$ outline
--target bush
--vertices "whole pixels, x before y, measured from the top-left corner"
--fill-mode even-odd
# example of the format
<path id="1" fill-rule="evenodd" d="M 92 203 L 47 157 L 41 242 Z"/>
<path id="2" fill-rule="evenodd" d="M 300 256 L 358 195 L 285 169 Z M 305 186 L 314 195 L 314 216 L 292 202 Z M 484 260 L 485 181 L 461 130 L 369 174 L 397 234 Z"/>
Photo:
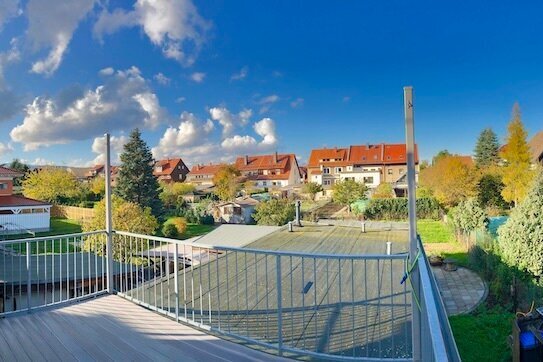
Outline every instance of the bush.
<path id="1" fill-rule="evenodd" d="M 168 223 L 164 225 L 162 229 L 162 233 L 165 237 L 170 238 L 175 238 L 179 236 L 179 233 L 177 227 L 172 223 Z"/>
<path id="2" fill-rule="evenodd" d="M 90 201 L 84 201 L 80 202 L 78 206 L 84 208 L 93 208 L 95 203 L 96 202 Z"/>
<path id="3" fill-rule="evenodd" d="M 295 216 L 295 208 L 294 203 L 287 199 L 271 199 L 271 200 L 263 202 L 257 205 L 255 213 L 253 217 L 256 222 L 260 225 L 270 225 L 281 226 L 293 220 Z"/>
<path id="4" fill-rule="evenodd" d="M 408 202 L 407 198 L 396 198 L 394 199 L 372 199 L 363 213 L 365 219 L 374 220 L 406 220 L 408 217 Z M 417 212 L 417 217 L 421 219 L 431 219 L 436 220 L 440 219 L 442 212 L 441 206 L 435 198 L 420 198 L 416 200 Z"/>
<path id="5" fill-rule="evenodd" d="M 187 222 L 184 218 L 180 217 L 177 217 L 170 219 L 170 223 L 174 225 L 176 228 L 179 235 L 181 235 L 186 232 L 187 226 Z"/>

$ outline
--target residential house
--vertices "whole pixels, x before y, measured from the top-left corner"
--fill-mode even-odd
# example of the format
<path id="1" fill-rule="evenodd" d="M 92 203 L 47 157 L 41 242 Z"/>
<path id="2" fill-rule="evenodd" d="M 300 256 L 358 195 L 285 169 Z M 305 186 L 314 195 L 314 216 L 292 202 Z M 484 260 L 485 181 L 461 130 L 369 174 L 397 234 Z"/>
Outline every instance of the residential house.
<path id="1" fill-rule="evenodd" d="M 95 165 L 88 170 L 86 174 L 86 178 L 90 181 L 96 177 L 104 177 L 105 173 L 105 166 L 103 165 Z M 112 165 L 110 170 L 111 176 L 111 186 L 115 186 L 120 168 L 119 166 L 114 166 Z"/>
<path id="2" fill-rule="evenodd" d="M 534 135 L 534 137 L 530 140 L 529 144 L 532 158 L 532 162 L 534 165 L 537 164 L 543 165 L 543 131 L 541 131 Z"/>
<path id="3" fill-rule="evenodd" d="M 206 165 L 202 165 L 198 164 L 192 167 L 191 171 L 187 176 L 187 182 L 188 182 L 197 186 L 213 186 L 213 179 L 215 175 L 221 168 L 226 165 L 222 164 L 211 164 Z"/>
<path id="4" fill-rule="evenodd" d="M 308 173 L 307 175 L 308 169 L 307 171 L 307 166 L 300 166 L 299 169 L 302 183 L 307 183 L 307 179 Z"/>
<path id="5" fill-rule="evenodd" d="M 160 181 L 168 183 L 175 182 L 182 182 L 186 180 L 186 177 L 189 172 L 188 168 L 181 158 L 170 158 L 156 161 L 154 168 L 153 173 L 158 179 Z"/>
<path id="6" fill-rule="evenodd" d="M 252 216 L 255 211 L 256 206 L 261 202 L 249 196 L 236 198 L 234 201 L 223 202 L 215 206 L 212 211 L 212 214 L 216 222 L 220 223 L 237 224 L 250 224 L 255 222 Z"/>
<path id="7" fill-rule="evenodd" d="M 17 177 L 22 177 L 23 173 L 4 167 L 0 167 L 0 234 L 9 234 L 42 231 L 48 231 L 50 228 L 50 210 L 52 205 L 48 203 L 13 194 L 13 179 Z"/>
<path id="8" fill-rule="evenodd" d="M 376 187 L 383 182 L 392 184 L 399 195 L 403 195 L 407 187 L 406 179 L 407 165 L 406 144 L 382 144 L 353 145 L 346 148 L 325 148 L 312 150 L 308 164 L 308 181 L 317 183 L 322 185 L 325 193 L 329 194 L 335 182 L 342 180 L 349 179 L 365 183 L 370 189 Z M 418 151 L 415 145 L 415 161 L 418 170 Z"/>
<path id="9" fill-rule="evenodd" d="M 293 186 L 301 184 L 302 181 L 299 166 L 295 154 L 280 154 L 276 153 L 270 155 L 246 156 L 237 158 L 235 164 L 236 167 L 244 178 L 255 183 L 255 187 L 264 188 Z"/>

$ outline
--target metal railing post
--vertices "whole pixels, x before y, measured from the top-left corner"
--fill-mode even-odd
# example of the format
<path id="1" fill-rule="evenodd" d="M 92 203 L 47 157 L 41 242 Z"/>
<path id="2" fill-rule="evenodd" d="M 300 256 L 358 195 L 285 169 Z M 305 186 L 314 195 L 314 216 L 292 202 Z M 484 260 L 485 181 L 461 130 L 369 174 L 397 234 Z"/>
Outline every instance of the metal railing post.
<path id="1" fill-rule="evenodd" d="M 175 302 L 175 309 L 176 321 L 179 321 L 179 295 L 178 274 L 178 245 L 176 242 L 174 250 L 174 280 L 175 286 L 174 284 Z"/>
<path id="2" fill-rule="evenodd" d="M 411 270 L 412 300 L 416 298 L 420 298 L 420 276 L 419 268 L 417 264 L 418 252 L 418 244 L 416 224 L 416 176 L 414 128 L 414 115 L 413 90 L 410 85 L 404 88 L 404 106 L 405 118 L 406 140 L 407 166 L 408 200 L 409 224 L 409 262 L 416 266 Z M 415 302 L 412 302 L 412 345 L 413 361 L 420 361 L 422 357 L 421 352 L 422 347 L 421 342 L 422 331 L 421 327 L 421 312 Z"/>
<path id="3" fill-rule="evenodd" d="M 281 272 L 281 256 L 277 254 L 276 259 L 276 277 L 277 299 L 277 312 L 278 344 L 278 352 L 281 357 L 282 355 L 283 342 L 282 325 L 282 295 Z"/>
<path id="4" fill-rule="evenodd" d="M 30 242 L 27 241 L 25 244 L 26 244 L 26 259 L 27 281 L 27 311 L 29 311 L 30 313 L 31 307 L 31 292 L 32 294 L 31 285 L 31 255 Z"/>
<path id="5" fill-rule="evenodd" d="M 105 172 L 104 171 L 105 183 L 105 191 L 106 213 L 105 217 L 106 229 L 106 253 L 107 265 L 106 269 L 107 285 L 107 290 L 108 294 L 112 294 L 114 290 L 113 281 L 113 267 L 112 222 L 111 188 L 111 167 L 110 163 L 111 159 L 110 150 L 110 133 L 105 134 L 106 143 Z"/>

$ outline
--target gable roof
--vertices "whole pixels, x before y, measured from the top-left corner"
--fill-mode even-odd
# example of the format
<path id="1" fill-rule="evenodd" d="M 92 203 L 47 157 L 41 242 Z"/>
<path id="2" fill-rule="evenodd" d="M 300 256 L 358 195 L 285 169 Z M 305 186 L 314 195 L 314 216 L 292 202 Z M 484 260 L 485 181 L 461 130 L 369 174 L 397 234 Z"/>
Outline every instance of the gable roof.
<path id="1" fill-rule="evenodd" d="M 11 169 L 6 167 L 0 166 L 0 177 L 20 177 L 24 176 L 24 174 L 16 170 Z"/>
<path id="2" fill-rule="evenodd" d="M 540 160 L 543 156 L 543 131 L 539 132 L 533 136 L 529 143 L 531 153 L 532 157 L 532 162 L 536 163 L 540 161 Z"/>
<path id="3" fill-rule="evenodd" d="M 383 143 L 379 144 L 352 145 L 347 148 L 321 149 L 312 149 L 308 164 L 308 167 L 318 167 L 322 164 L 328 164 L 340 166 L 350 164 L 364 164 L 368 165 L 379 164 L 405 164 L 407 161 L 406 148 L 406 144 L 390 144 Z M 415 162 L 418 163 L 418 148 L 415 144 Z M 325 159 L 330 161 L 320 161 Z"/>
<path id="4" fill-rule="evenodd" d="M 207 165 L 194 165 L 190 171 L 190 175 L 206 175 L 208 174 L 213 175 L 218 172 L 221 167 L 225 166 L 225 164 L 209 164 Z"/>
<path id="5" fill-rule="evenodd" d="M 170 175 L 173 173 L 176 168 L 180 165 L 184 165 L 184 163 L 181 158 L 172 158 L 168 159 L 165 159 L 156 161 L 154 166 L 155 166 L 153 173 L 155 176 Z M 156 169 L 157 165 L 162 167 L 162 171 L 157 171 Z"/>
<path id="6" fill-rule="evenodd" d="M 29 206 L 50 206 L 51 204 L 46 202 L 28 198 L 22 196 L 16 195 L 6 195 L 4 196 L 0 196 L 0 207 L 6 207 Z"/>
<path id="7" fill-rule="evenodd" d="M 236 168 L 241 171 L 248 171 L 270 169 L 280 169 L 285 171 L 290 168 L 290 165 L 296 163 L 291 159 L 295 159 L 295 154 L 270 154 L 268 155 L 249 156 L 241 157 L 237 157 L 235 164 Z"/>

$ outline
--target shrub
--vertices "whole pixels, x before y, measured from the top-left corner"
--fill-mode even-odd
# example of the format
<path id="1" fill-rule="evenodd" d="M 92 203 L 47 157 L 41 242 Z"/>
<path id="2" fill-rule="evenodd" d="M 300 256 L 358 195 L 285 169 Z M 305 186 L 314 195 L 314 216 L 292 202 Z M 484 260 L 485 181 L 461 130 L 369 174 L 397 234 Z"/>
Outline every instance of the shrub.
<path id="1" fill-rule="evenodd" d="M 260 225 L 272 225 L 281 226 L 294 219 L 295 215 L 295 206 L 289 199 L 272 199 L 271 200 L 263 202 L 257 205 L 255 213 L 253 217 L 256 222 Z"/>
<path id="2" fill-rule="evenodd" d="M 175 225 L 171 223 L 168 223 L 164 225 L 162 229 L 162 233 L 165 237 L 170 238 L 175 238 L 179 236 L 178 230 L 176 226 L 177 225 Z"/>
<path id="3" fill-rule="evenodd" d="M 368 205 L 363 214 L 366 219 L 373 220 L 406 220 L 408 217 L 408 202 L 407 198 L 396 198 L 394 199 L 374 199 L 370 200 Z M 432 219 L 436 220 L 440 219 L 442 211 L 441 207 L 435 198 L 420 198 L 416 200 L 417 212 L 417 217 L 421 219 Z"/>
<path id="4" fill-rule="evenodd" d="M 177 231 L 178 234 L 181 235 L 186 232 L 187 226 L 187 222 L 184 218 L 180 217 L 176 217 L 170 220 L 171 225 L 172 224 L 176 227 Z"/>
<path id="5" fill-rule="evenodd" d="M 484 228 L 487 221 L 487 218 L 484 210 L 479 206 L 479 202 L 473 198 L 460 202 L 460 204 L 451 211 L 452 223 L 457 233 L 465 238 L 472 232 Z"/>

